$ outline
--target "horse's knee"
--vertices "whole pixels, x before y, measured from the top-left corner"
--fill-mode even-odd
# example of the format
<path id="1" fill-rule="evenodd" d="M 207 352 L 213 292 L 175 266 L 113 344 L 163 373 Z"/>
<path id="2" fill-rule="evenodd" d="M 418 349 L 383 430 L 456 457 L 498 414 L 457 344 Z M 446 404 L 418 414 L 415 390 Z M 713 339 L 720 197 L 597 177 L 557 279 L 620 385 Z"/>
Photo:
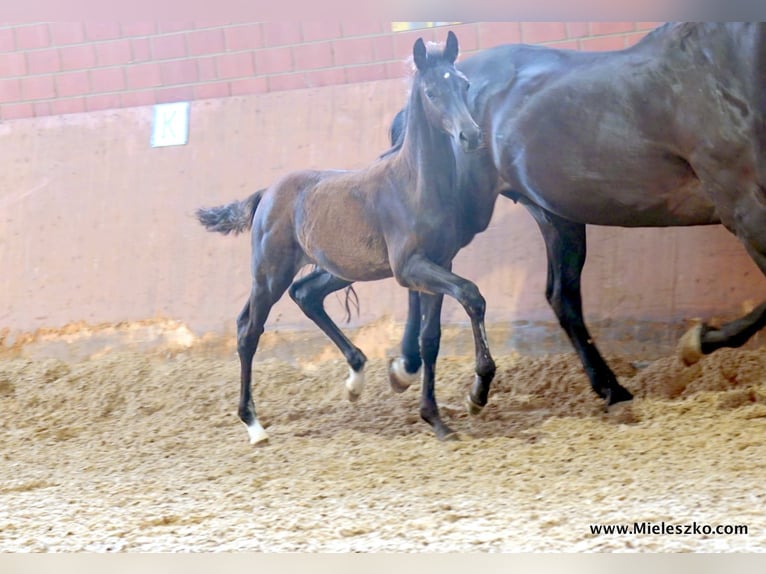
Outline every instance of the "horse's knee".
<path id="1" fill-rule="evenodd" d="M 476 285 L 470 282 L 467 282 L 462 285 L 460 291 L 461 301 L 470 314 L 476 317 L 483 318 L 486 310 L 486 302 Z"/>

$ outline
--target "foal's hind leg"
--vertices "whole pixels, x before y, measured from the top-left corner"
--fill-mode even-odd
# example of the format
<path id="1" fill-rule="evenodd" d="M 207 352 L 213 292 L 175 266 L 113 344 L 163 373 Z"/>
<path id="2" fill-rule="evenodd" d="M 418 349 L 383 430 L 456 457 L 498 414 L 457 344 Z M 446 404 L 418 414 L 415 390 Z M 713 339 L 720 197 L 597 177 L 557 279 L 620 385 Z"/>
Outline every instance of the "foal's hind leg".
<path id="1" fill-rule="evenodd" d="M 363 352 L 349 340 L 327 314 L 322 303 L 327 295 L 348 286 L 352 283 L 337 277 L 322 269 L 317 269 L 291 285 L 289 293 L 291 297 L 308 317 L 331 339 L 341 351 L 346 359 L 350 370 L 349 376 L 345 384 L 346 396 L 350 401 L 356 401 L 361 394 L 364 383 L 364 374 L 363 370 L 367 359 Z"/>
<path id="2" fill-rule="evenodd" d="M 526 204 L 527 208 L 536 220 L 544 238 L 547 252 L 548 268 L 546 297 L 579 357 L 593 389 L 598 395 L 606 400 L 607 406 L 618 402 L 633 399 L 632 394 L 619 384 L 615 375 L 606 363 L 592 339 L 584 322 L 580 287 L 582 270 L 586 256 L 586 244 L 585 225 L 567 221 L 537 206 Z"/>
<path id="3" fill-rule="evenodd" d="M 403 392 L 419 379 L 422 361 L 418 341 L 421 323 L 421 316 L 420 293 L 410 290 L 408 296 L 408 313 L 401 345 L 401 356 L 393 359 L 389 364 L 389 381 L 392 389 L 398 393 Z"/>
<path id="4" fill-rule="evenodd" d="M 240 313 L 237 319 L 237 347 L 241 368 L 241 388 L 238 415 L 247 428 L 251 444 L 261 443 L 268 440 L 268 436 L 258 420 L 251 391 L 252 373 L 252 362 L 261 335 L 270 310 L 279 298 L 283 295 L 293 276 L 285 273 L 280 276 L 268 278 L 262 277 L 256 272 L 249 300 Z"/>

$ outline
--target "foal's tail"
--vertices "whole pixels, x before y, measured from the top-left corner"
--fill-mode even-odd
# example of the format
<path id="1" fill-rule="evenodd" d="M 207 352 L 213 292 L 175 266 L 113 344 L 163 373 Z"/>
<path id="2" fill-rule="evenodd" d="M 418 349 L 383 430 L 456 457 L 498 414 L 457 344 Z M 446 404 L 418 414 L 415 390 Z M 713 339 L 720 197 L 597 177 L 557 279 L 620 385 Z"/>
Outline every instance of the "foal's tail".
<path id="1" fill-rule="evenodd" d="M 225 235 L 230 233 L 239 234 L 248 230 L 251 226 L 254 214 L 265 189 L 260 189 L 244 200 L 237 201 L 221 206 L 209 208 L 199 208 L 196 212 L 196 216 L 199 221 L 208 231 L 221 233 Z"/>

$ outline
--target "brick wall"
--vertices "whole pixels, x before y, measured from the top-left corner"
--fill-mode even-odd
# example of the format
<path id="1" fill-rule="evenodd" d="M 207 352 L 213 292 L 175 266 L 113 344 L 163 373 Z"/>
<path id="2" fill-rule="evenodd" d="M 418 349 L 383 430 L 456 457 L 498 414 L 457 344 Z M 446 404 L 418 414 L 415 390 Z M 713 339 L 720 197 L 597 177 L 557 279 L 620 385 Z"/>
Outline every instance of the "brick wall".
<path id="1" fill-rule="evenodd" d="M 405 73 L 404 61 L 409 55 L 416 37 L 442 41 L 450 28 L 458 35 L 463 56 L 498 44 L 517 42 L 550 44 L 566 48 L 589 50 L 619 49 L 632 45 L 658 22 L 475 22 L 414 31 L 392 32 L 390 22 L 335 22 L 166 23 L 140 22 L 130 24 L 65 22 L 0 25 L 0 120 L 130 107 L 166 102 L 215 98 L 402 77 Z"/>

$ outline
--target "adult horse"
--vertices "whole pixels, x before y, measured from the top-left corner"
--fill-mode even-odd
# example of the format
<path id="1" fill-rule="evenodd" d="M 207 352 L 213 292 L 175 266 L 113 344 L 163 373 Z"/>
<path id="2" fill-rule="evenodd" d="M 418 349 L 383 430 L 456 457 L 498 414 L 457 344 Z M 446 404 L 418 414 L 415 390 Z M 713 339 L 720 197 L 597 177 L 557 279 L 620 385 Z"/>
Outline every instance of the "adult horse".
<path id="1" fill-rule="evenodd" d="M 501 194 L 524 205 L 537 222 L 545 241 L 548 263 L 546 297 L 577 352 L 595 392 L 610 404 L 632 398 L 603 359 L 584 324 L 581 300 L 581 273 L 586 257 L 585 224 L 632 227 L 656 227 L 722 224 L 738 237 L 761 270 L 766 270 L 766 23 L 668 23 L 656 29 L 631 48 L 609 52 L 581 52 L 526 45 L 507 45 L 489 49 L 459 63 L 457 67 L 471 78 L 469 108 L 485 133 L 487 148 L 465 159 L 459 185 L 468 189 L 498 188 Z M 683 336 L 679 349 L 688 364 L 721 347 L 739 347 L 766 324 L 766 302 L 748 314 L 716 329 L 702 323 Z M 419 369 L 420 359 L 413 337 L 419 322 L 418 298 L 411 297 L 401 356 L 390 368 L 392 381 Z M 407 108 L 395 117 L 390 136 L 396 143 Z"/>
<path id="2" fill-rule="evenodd" d="M 369 281 L 394 276 L 398 282 L 419 294 L 419 307 L 423 312 L 419 351 L 424 365 L 420 413 L 441 440 L 455 435 L 441 419 L 434 391 L 434 369 L 440 341 L 440 312 L 443 295 L 450 295 L 460 302 L 472 321 L 476 355 L 476 379 L 470 395 L 485 397 L 496 369 L 488 347 L 484 324 L 485 301 L 475 285 L 449 271 L 455 254 L 489 223 L 496 196 L 467 194 L 457 187 L 456 146 L 470 152 L 482 145 L 482 133 L 466 107 L 467 78 L 453 67 L 458 53 L 458 39 L 450 32 L 443 50 L 427 49 L 421 38 L 413 45 L 414 74 L 408 104 L 409 111 L 399 148 L 360 171 L 301 171 L 290 173 L 265 190 L 254 193 L 246 200 L 215 208 L 197 210 L 199 219 L 209 230 L 229 233 L 251 228 L 253 284 L 249 298 L 237 319 L 237 345 L 241 366 L 241 389 L 238 413 L 254 444 L 268 438 L 257 418 L 251 392 L 252 361 L 270 309 L 286 290 L 308 317 L 340 348 L 349 364 L 350 376 L 345 385 L 352 401 L 361 393 L 366 356 L 352 344 L 325 312 L 323 302 L 326 295 L 358 281 Z M 292 283 L 298 271 L 308 263 L 321 268 Z M 464 217 L 470 206 L 478 217 Z"/>

